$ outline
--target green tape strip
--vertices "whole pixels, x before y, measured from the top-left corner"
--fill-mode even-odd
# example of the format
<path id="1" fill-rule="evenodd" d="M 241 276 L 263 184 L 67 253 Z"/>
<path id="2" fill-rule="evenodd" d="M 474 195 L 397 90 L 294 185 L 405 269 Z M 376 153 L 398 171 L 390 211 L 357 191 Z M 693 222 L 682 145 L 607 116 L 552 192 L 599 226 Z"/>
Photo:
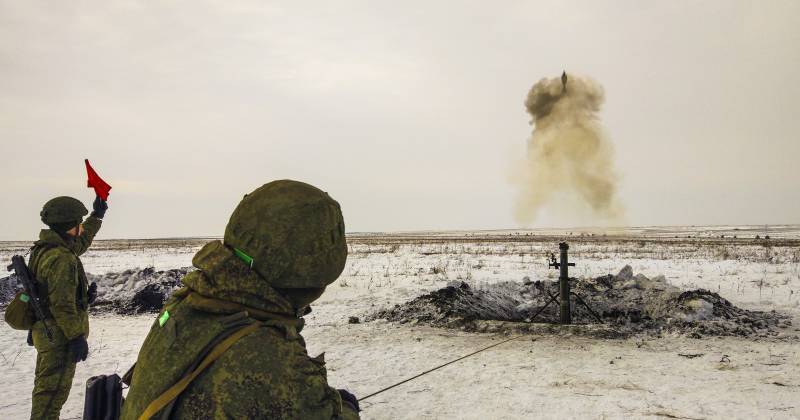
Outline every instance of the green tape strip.
<path id="1" fill-rule="evenodd" d="M 234 250 L 235 255 L 236 255 L 245 262 L 252 268 L 252 267 L 254 261 L 255 260 L 244 252 L 237 248 L 232 249 Z"/>
<path id="2" fill-rule="evenodd" d="M 170 317 L 170 316 L 169 312 L 165 310 L 163 314 L 158 319 L 160 327 L 163 327 L 164 325 Z"/>
<path id="3" fill-rule="evenodd" d="M 25 303 L 29 302 L 30 298 L 27 294 L 24 293 L 20 295 L 20 300 Z"/>

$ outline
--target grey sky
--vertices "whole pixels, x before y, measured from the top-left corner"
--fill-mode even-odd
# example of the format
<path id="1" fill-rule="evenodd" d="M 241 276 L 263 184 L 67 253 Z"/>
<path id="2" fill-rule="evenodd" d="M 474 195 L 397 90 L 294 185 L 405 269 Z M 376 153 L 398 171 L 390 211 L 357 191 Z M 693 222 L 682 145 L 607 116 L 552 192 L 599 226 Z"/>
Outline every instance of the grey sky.
<path id="1" fill-rule="evenodd" d="M 507 178 L 513 160 L 523 155 L 531 129 L 523 103 L 528 90 L 539 78 L 558 76 L 562 69 L 594 78 L 607 92 L 601 119 L 615 146 L 621 196 L 631 225 L 775 223 L 800 223 L 800 104 L 800 1 L 745 2 L 646 1 L 528 2 L 245 2 L 49 2 L 0 0 L 0 140 L 4 156 L 0 188 L 4 193 L 0 239 L 31 239 L 38 233 L 40 205 L 55 195 L 73 195 L 90 204 L 94 194 L 86 188 L 82 158 L 88 157 L 113 188 L 102 238 L 222 235 L 228 215 L 243 194 L 272 179 L 291 178 L 316 184 L 341 202 L 349 231 L 512 228 L 514 191 Z M 538 220 L 537 227 L 579 223 L 551 213 Z"/>

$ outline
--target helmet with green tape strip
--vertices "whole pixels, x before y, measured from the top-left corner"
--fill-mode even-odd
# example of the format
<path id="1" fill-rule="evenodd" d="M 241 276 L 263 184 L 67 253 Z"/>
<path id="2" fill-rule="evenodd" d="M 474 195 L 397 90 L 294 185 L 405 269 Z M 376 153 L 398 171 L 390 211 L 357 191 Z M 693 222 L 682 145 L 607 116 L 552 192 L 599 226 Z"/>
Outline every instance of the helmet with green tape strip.
<path id="1" fill-rule="evenodd" d="M 281 180 L 267 183 L 244 197 L 232 214 L 225 231 L 224 242 L 272 286 L 279 288 L 317 288 L 324 287 L 336 280 L 344 268 L 347 252 L 343 218 L 339 204 L 326 193 L 311 185 L 293 180 Z"/>

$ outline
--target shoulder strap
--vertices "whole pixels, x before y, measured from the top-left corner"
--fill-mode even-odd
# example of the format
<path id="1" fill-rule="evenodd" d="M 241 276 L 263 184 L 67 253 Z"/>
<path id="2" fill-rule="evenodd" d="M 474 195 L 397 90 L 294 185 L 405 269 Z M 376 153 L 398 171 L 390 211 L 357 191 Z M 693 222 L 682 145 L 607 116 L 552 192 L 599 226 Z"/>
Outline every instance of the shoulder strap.
<path id="1" fill-rule="evenodd" d="M 41 258 L 42 254 L 51 249 L 58 247 L 57 245 L 46 243 L 44 244 L 37 244 L 32 247 L 31 248 L 30 254 L 28 262 L 28 266 L 35 277 L 38 270 L 39 261 Z"/>
<path id="2" fill-rule="evenodd" d="M 39 265 L 42 255 L 46 252 L 57 247 L 57 245 L 45 243 L 43 244 L 35 244 L 31 249 L 27 266 L 30 273 L 32 274 L 35 286 L 41 300 L 41 305 L 45 318 L 52 318 L 49 308 L 49 304 L 48 291 L 46 285 L 39 279 Z"/>
<path id="3" fill-rule="evenodd" d="M 195 369 L 186 375 L 149 404 L 139 418 L 139 420 L 144 420 L 149 419 L 155 415 L 180 395 L 197 376 L 201 373 L 226 351 L 241 338 L 255 331 L 261 326 L 261 322 L 254 322 L 240 329 L 225 339 L 215 346 Z"/>
<path id="4" fill-rule="evenodd" d="M 49 244 L 34 244 L 30 249 L 30 253 L 28 261 L 28 267 L 32 266 L 34 261 L 39 257 L 42 252 L 53 246 Z"/>

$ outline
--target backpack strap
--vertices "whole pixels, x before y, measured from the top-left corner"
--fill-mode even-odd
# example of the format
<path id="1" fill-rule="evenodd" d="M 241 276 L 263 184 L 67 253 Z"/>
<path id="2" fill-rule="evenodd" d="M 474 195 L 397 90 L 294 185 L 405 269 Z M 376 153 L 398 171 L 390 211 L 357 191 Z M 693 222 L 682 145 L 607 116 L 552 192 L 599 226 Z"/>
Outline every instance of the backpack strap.
<path id="1" fill-rule="evenodd" d="M 257 321 L 241 328 L 214 346 L 197 367 L 193 370 L 189 372 L 176 383 L 149 404 L 139 418 L 139 420 L 146 420 L 151 418 L 177 398 L 190 384 L 193 380 L 240 339 L 245 336 L 254 332 L 261 327 L 261 322 Z"/>
<path id="2" fill-rule="evenodd" d="M 28 266 L 34 276 L 36 276 L 36 271 L 38 271 L 38 262 L 42 254 L 50 249 L 58 247 L 58 245 L 47 243 L 42 244 L 34 244 L 34 246 L 30 248 L 30 254 L 28 262 Z M 35 272 L 34 267 L 37 269 Z"/>
<path id="3" fill-rule="evenodd" d="M 36 290 L 41 299 L 41 306 L 45 318 L 52 318 L 52 315 L 49 309 L 48 291 L 44 284 L 38 279 L 39 262 L 41 259 L 42 254 L 58 246 L 50 243 L 35 243 L 30 249 L 30 253 L 27 265 L 29 272 L 32 274 Z M 32 344 L 32 339 L 28 341 Z"/>

